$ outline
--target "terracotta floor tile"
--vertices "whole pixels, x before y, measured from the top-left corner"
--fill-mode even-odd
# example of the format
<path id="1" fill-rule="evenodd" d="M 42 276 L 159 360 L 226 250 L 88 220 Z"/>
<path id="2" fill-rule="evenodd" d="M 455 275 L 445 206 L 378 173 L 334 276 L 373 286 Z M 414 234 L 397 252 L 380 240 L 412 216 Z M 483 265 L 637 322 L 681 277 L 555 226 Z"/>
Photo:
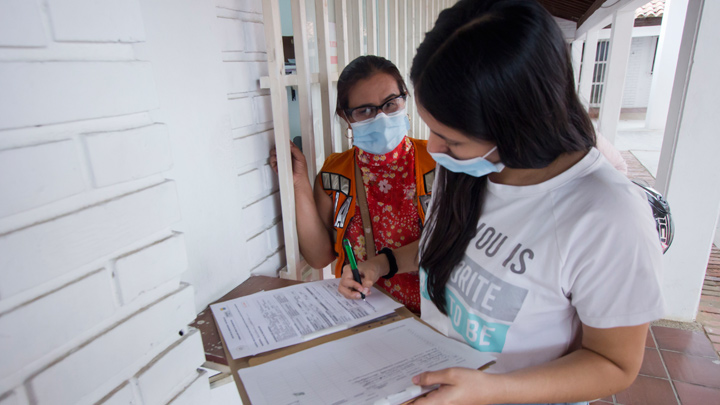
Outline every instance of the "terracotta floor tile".
<path id="1" fill-rule="evenodd" d="M 681 382 L 674 382 L 675 386 L 682 405 L 703 405 L 716 404 L 720 403 L 720 390 Z"/>
<path id="2" fill-rule="evenodd" d="M 612 396 L 608 396 L 610 397 L 601 398 L 600 401 L 612 403 L 614 402 L 614 400 Z"/>
<path id="3" fill-rule="evenodd" d="M 600 400 L 598 400 L 596 401 L 590 402 L 590 405 L 600 405 L 609 404 L 613 404 L 613 402 L 608 402 Z"/>
<path id="4" fill-rule="evenodd" d="M 657 349 L 653 348 L 646 348 L 645 351 L 642 365 L 639 373 L 643 375 L 669 379 L 661 360 L 660 355 Z"/>
<path id="5" fill-rule="evenodd" d="M 649 329 L 647 333 L 645 347 L 650 347 L 655 348 L 656 346 L 653 337 L 652 337 L 650 329 Z"/>
<path id="6" fill-rule="evenodd" d="M 705 357 L 693 356 L 667 351 L 661 350 L 661 354 L 667 367 L 671 379 L 709 387 L 720 388 L 720 361 Z"/>
<path id="7" fill-rule="evenodd" d="M 717 358 L 715 351 L 708 339 L 703 332 L 696 332 L 678 329 L 663 327 L 653 327 L 653 331 L 657 344 L 660 349 L 670 350 L 693 355 Z"/>
<path id="8" fill-rule="evenodd" d="M 627 389 L 615 395 L 617 404 L 628 405 L 678 405 L 676 398 L 669 381 L 667 380 L 643 376 L 638 376 L 634 383 Z"/>

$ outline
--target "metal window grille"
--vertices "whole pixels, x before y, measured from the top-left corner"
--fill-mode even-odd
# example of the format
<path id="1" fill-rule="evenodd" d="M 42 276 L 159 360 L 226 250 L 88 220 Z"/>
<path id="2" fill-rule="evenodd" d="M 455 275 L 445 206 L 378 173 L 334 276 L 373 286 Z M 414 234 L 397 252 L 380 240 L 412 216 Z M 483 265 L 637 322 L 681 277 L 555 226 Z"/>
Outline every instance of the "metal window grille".
<path id="1" fill-rule="evenodd" d="M 593 75 L 590 99 L 590 107 L 599 107 L 602 101 L 602 97 L 606 78 L 609 47 L 609 40 L 600 40 L 597 44 L 597 49 Z"/>

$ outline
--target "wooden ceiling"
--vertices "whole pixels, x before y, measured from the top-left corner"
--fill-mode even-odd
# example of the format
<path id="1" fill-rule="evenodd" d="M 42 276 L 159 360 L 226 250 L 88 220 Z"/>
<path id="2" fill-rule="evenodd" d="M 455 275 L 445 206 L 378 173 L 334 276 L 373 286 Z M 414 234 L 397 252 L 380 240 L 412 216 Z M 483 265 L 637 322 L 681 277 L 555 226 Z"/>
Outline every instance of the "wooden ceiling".
<path id="1" fill-rule="evenodd" d="M 583 21 L 599 7 L 600 7 L 605 0 L 538 0 L 551 14 L 557 17 L 575 22 L 579 22 Z"/>

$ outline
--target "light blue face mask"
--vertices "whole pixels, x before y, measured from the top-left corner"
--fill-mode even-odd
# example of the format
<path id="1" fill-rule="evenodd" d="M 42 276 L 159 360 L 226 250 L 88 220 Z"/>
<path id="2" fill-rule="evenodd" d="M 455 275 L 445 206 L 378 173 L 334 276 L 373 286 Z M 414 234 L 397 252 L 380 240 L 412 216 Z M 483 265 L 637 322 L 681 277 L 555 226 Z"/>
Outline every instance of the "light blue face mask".
<path id="1" fill-rule="evenodd" d="M 499 172 L 503 170 L 505 166 L 502 162 L 494 163 L 487 160 L 486 157 L 496 150 L 498 146 L 496 146 L 483 156 L 465 160 L 457 160 L 446 154 L 442 153 L 434 153 L 430 152 L 430 154 L 436 162 L 448 170 L 457 173 L 464 173 L 476 177 L 481 177 L 494 172 Z"/>
<path id="2" fill-rule="evenodd" d="M 381 112 L 377 114 L 374 118 L 360 122 L 351 123 L 353 138 L 353 145 L 366 152 L 373 154 L 385 154 L 393 150 L 399 145 L 410 128 L 410 125 L 405 108 L 389 115 Z"/>

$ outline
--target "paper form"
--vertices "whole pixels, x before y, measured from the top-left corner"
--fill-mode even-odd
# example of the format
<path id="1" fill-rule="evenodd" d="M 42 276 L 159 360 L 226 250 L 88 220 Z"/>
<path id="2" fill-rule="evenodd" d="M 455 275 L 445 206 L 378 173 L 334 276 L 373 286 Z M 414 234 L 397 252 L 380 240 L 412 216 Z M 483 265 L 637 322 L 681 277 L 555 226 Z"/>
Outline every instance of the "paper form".
<path id="1" fill-rule="evenodd" d="M 412 384 L 411 377 L 425 371 L 434 371 L 451 367 L 463 367 L 476 369 L 494 360 L 493 356 L 476 350 L 461 342 L 446 337 L 415 320 L 410 318 L 330 342 L 256 366 L 240 369 L 238 373 L 253 405 L 315 404 L 400 404 L 434 389 L 430 387 L 420 388 Z"/>
<path id="2" fill-rule="evenodd" d="M 401 305 L 376 289 L 368 296 L 366 301 L 345 299 L 338 291 L 339 279 L 331 279 L 314 282 L 305 283 L 274 290 L 262 292 L 212 305 L 210 307 L 231 355 L 235 359 L 299 343 L 332 333 L 391 313 Z"/>

